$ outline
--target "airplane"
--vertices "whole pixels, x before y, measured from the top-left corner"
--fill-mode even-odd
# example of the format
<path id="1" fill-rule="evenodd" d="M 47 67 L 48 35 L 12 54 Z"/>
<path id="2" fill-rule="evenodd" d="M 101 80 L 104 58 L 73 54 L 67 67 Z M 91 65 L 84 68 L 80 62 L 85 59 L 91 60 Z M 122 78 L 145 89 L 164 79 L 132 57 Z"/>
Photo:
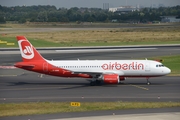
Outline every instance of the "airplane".
<path id="1" fill-rule="evenodd" d="M 66 77 L 73 77 L 90 78 L 91 80 L 90 85 L 98 85 L 102 83 L 109 84 L 118 84 L 125 80 L 128 77 L 145 77 L 147 81 L 148 86 L 149 85 L 151 84 L 148 78 L 162 76 L 169 74 L 171 71 L 169 68 L 164 66 L 161 62 L 153 60 L 99 60 L 48 60 L 42 57 L 40 54 L 27 39 L 25 36 L 17 36 L 18 46 L 19 44 L 20 51 L 22 58 L 22 62 L 18 62 L 14 64 L 15 67 L 23 69 L 30 71 L 36 72 L 53 76 Z"/>

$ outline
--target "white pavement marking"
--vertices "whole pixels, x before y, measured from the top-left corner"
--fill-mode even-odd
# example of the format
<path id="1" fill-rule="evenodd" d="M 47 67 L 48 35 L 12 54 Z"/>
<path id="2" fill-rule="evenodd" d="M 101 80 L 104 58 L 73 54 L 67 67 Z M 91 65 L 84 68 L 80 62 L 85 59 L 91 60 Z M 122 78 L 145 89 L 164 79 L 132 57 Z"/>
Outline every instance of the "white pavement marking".
<path id="1" fill-rule="evenodd" d="M 123 49 L 86 49 L 72 50 L 47 50 L 49 49 L 45 50 L 38 50 L 38 52 L 43 53 L 53 53 L 57 52 L 64 53 L 80 53 L 95 52 L 100 52 L 115 51 L 124 51 L 128 50 L 126 51 L 135 50 L 155 50 L 159 48 L 125 48 Z M 0 54 L 20 54 L 20 52 L 18 51 L 0 51 Z"/>
<path id="2" fill-rule="evenodd" d="M 112 112 L 112 115 L 104 116 L 93 116 L 87 117 L 71 118 L 55 119 L 50 119 L 53 120 L 179 120 L 180 118 L 180 112 L 171 112 L 173 113 L 169 112 L 171 113 L 157 113 L 137 114 L 120 115 L 115 115 L 115 113 L 113 114 Z"/>
<path id="3" fill-rule="evenodd" d="M 0 69 L 16 69 L 18 67 L 12 66 L 0 66 Z"/>
<path id="4" fill-rule="evenodd" d="M 14 76 L 15 77 L 19 75 L 0 75 L 0 77 L 13 77 Z"/>
<path id="5" fill-rule="evenodd" d="M 101 52 L 114 51 L 124 51 L 128 50 L 126 51 L 133 50 L 154 50 L 159 48 L 128 48 L 126 49 L 87 49 L 73 50 L 55 50 L 56 52 L 69 53 L 67 52 L 71 53 L 75 53 L 73 52 L 77 53 L 78 51 L 78 53 L 83 52 L 98 52 L 96 51 Z"/>
<path id="6" fill-rule="evenodd" d="M 180 50 L 180 49 L 171 49 L 174 50 Z"/>

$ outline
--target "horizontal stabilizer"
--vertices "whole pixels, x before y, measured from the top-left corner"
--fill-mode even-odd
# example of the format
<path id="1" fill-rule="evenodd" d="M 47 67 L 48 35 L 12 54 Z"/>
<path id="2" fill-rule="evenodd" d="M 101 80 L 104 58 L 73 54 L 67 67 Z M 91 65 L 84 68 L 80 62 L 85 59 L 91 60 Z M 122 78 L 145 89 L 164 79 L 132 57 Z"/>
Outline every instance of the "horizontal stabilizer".
<path id="1" fill-rule="evenodd" d="M 20 62 L 22 63 L 16 63 L 14 66 L 19 68 L 30 69 L 34 68 L 34 65 L 31 65 L 26 63 Z"/>

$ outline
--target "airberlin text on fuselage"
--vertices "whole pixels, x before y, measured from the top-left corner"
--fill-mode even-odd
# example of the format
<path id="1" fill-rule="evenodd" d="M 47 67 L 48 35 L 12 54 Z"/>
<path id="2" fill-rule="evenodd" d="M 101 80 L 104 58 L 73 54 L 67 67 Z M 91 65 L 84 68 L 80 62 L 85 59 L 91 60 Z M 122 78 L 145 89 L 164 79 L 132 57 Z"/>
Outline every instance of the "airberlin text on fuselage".
<path id="1" fill-rule="evenodd" d="M 116 62 L 112 63 L 110 62 L 108 63 L 104 63 L 101 67 L 103 68 L 101 69 L 108 70 L 144 70 L 144 64 L 136 62 L 128 63 L 120 63 Z"/>

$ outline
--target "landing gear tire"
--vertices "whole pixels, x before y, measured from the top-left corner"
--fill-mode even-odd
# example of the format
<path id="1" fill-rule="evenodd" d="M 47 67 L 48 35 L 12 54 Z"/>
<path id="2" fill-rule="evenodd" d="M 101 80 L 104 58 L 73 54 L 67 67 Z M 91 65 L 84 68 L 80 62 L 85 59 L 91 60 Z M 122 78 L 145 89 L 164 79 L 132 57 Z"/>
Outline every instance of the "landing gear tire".
<path id="1" fill-rule="evenodd" d="M 101 85 L 101 81 L 97 80 L 93 81 L 91 81 L 90 84 L 92 86 L 94 86 L 99 85 L 97 86 Z"/>
<path id="2" fill-rule="evenodd" d="M 96 86 L 95 81 L 91 81 L 90 84 L 90 86 L 95 86 L 95 84 Z"/>
<path id="3" fill-rule="evenodd" d="M 151 83 L 152 82 L 147 82 L 147 85 L 150 85 Z"/>

